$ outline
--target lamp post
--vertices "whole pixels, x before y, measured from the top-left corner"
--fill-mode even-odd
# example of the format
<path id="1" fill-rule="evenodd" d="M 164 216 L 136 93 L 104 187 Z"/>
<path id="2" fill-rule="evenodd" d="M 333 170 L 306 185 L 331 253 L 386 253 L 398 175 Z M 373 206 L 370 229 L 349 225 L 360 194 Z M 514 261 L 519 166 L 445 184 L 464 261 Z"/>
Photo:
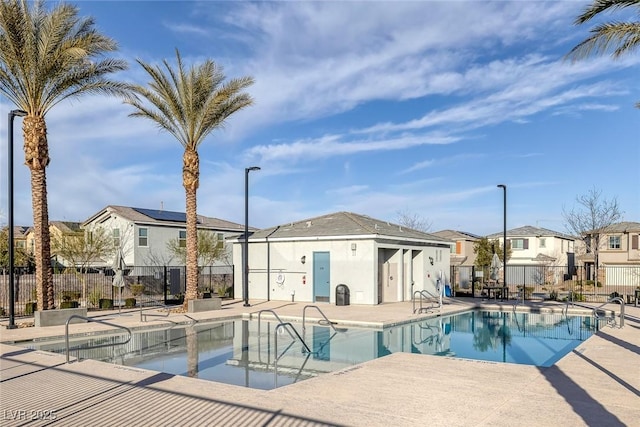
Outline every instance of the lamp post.
<path id="1" fill-rule="evenodd" d="M 243 289 L 244 307 L 249 307 L 248 294 L 249 293 L 248 286 L 248 215 L 248 180 L 250 171 L 256 171 L 261 169 L 257 166 L 253 166 L 251 167 L 245 168 L 245 226 L 244 230 L 243 253 Z"/>
<path id="2" fill-rule="evenodd" d="M 14 194 L 13 191 L 13 126 L 14 116 L 23 117 L 28 114 L 22 110 L 11 110 L 8 114 L 8 178 L 8 246 L 9 290 L 8 294 L 9 298 L 9 320 L 8 329 L 12 329 L 16 327 L 15 322 L 15 311 L 14 282 L 15 278 L 14 265 L 14 226 L 13 203 Z"/>
<path id="3" fill-rule="evenodd" d="M 505 184 L 500 184 L 496 186 L 503 189 L 503 269 L 503 286 L 502 299 L 504 302 L 504 289 L 507 285 L 506 275 L 507 255 L 507 248 L 506 244 L 507 240 L 507 188 Z"/>

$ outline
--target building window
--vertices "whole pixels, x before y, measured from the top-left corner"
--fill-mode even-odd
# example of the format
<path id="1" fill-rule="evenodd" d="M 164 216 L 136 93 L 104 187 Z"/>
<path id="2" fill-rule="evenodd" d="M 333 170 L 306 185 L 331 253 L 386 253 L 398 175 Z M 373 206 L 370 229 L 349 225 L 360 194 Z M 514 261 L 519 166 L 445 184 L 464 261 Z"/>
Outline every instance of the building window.
<path id="1" fill-rule="evenodd" d="M 544 238 L 540 238 L 539 241 L 539 247 L 542 248 L 546 248 L 546 239 Z"/>
<path id="2" fill-rule="evenodd" d="M 16 241 L 15 247 L 16 246 L 18 248 L 25 249 L 26 245 L 26 242 L 24 241 Z"/>
<path id="3" fill-rule="evenodd" d="M 147 247 L 148 245 L 148 229 L 146 228 L 139 228 L 138 231 L 138 246 L 143 247 Z"/>
<path id="4" fill-rule="evenodd" d="M 115 248 L 119 248 L 120 246 L 120 230 L 118 229 L 113 229 L 112 233 L 113 243 L 113 244 Z"/>
<path id="5" fill-rule="evenodd" d="M 224 247 L 225 242 L 224 239 L 224 234 L 222 233 L 217 233 L 216 236 L 216 248 L 219 249 L 223 249 Z"/>
<path id="6" fill-rule="evenodd" d="M 186 230 L 180 230 L 179 233 L 178 246 L 182 248 L 185 248 L 186 246 Z"/>
<path id="7" fill-rule="evenodd" d="M 451 244 L 450 247 L 450 253 L 452 254 L 456 254 L 456 244 Z"/>
<path id="8" fill-rule="evenodd" d="M 523 239 L 511 239 L 511 249 L 517 249 L 519 250 L 523 249 Z"/>
<path id="9" fill-rule="evenodd" d="M 621 247 L 621 240 L 620 236 L 609 236 L 609 244 L 608 248 L 611 249 L 620 249 Z"/>

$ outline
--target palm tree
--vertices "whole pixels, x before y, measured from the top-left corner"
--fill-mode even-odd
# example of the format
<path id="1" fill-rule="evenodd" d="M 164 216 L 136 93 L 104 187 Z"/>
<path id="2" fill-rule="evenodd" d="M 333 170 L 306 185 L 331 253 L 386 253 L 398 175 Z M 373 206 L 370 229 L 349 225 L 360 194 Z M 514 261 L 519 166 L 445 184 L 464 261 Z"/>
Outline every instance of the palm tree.
<path id="1" fill-rule="evenodd" d="M 128 68 L 126 62 L 110 58 L 99 58 L 107 52 L 115 51 L 117 47 L 115 42 L 95 30 L 93 18 L 78 18 L 78 9 L 72 5 L 58 4 L 50 11 L 46 10 L 44 0 L 29 1 L 23 0 L 0 0 L 0 92 L 20 109 L 28 113 L 23 121 L 24 146 L 26 165 L 30 169 L 35 241 L 36 282 L 38 310 L 54 309 L 54 295 L 50 256 L 50 242 L 46 180 L 46 167 L 50 163 L 45 116 L 58 103 L 68 98 L 75 98 L 85 94 L 96 93 L 125 95 L 127 85 L 106 79 L 105 75 Z"/>
<path id="2" fill-rule="evenodd" d="M 151 77 L 151 82 L 146 86 L 135 85 L 132 91 L 141 97 L 131 96 L 125 102 L 133 106 L 136 111 L 129 116 L 146 118 L 154 122 L 161 129 L 168 132 L 176 138 L 184 148 L 183 159 L 183 186 L 185 190 L 186 202 L 186 277 L 185 308 L 189 300 L 197 298 L 198 278 L 197 199 L 196 195 L 199 184 L 199 162 L 198 147 L 211 132 L 223 126 L 226 119 L 234 113 L 252 104 L 253 100 L 244 90 L 254 82 L 251 77 L 232 79 L 223 84 L 225 77 L 221 67 L 210 60 L 186 70 L 184 66 L 179 52 L 176 48 L 177 68 L 173 68 L 167 60 L 163 61 L 164 67 L 149 65 L 140 60 L 137 61 Z M 147 101 L 145 106 L 141 98 Z"/>
<path id="3" fill-rule="evenodd" d="M 590 36 L 576 46 L 567 54 L 568 58 L 574 61 L 588 57 L 594 54 L 602 54 L 611 51 L 611 55 L 615 60 L 624 54 L 629 53 L 640 46 L 640 21 L 633 21 L 625 22 L 613 21 L 599 24 L 590 30 Z M 636 15 L 640 15 L 640 0 L 594 0 L 575 21 L 574 25 L 582 25 L 605 12 L 632 7 L 636 7 Z M 640 109 L 640 102 L 635 106 Z"/>

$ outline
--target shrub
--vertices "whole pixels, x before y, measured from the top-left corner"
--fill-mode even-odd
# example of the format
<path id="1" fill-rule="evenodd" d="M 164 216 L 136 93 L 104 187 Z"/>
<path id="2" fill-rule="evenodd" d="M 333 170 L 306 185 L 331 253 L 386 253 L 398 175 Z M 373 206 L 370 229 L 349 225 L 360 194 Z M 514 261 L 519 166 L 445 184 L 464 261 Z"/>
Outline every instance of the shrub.
<path id="1" fill-rule="evenodd" d="M 63 291 L 61 295 L 63 301 L 72 301 L 77 300 L 81 297 L 81 292 L 71 291 Z"/>
<path id="2" fill-rule="evenodd" d="M 134 296 L 138 296 L 143 294 L 145 287 L 145 285 L 143 284 L 132 284 L 130 287 L 131 292 Z"/>
<path id="3" fill-rule="evenodd" d="M 30 303 L 26 303 L 25 308 L 25 314 L 28 315 L 33 315 L 33 314 L 37 309 L 37 303 L 33 302 L 28 302 Z"/>
<path id="4" fill-rule="evenodd" d="M 136 305 L 136 299 L 134 298 L 126 298 L 125 301 L 125 308 L 134 308 Z"/>
<path id="5" fill-rule="evenodd" d="M 61 301 L 60 308 L 63 309 L 74 308 L 78 308 L 79 304 L 78 301 L 63 301 L 62 303 Z"/>
<path id="6" fill-rule="evenodd" d="M 113 309 L 113 300 L 111 299 L 100 299 L 99 301 L 99 305 L 100 309 Z"/>
<path id="7" fill-rule="evenodd" d="M 91 306 L 98 307 L 102 298 L 102 294 L 100 290 L 96 287 L 95 286 L 90 294 L 89 293 L 88 299 L 89 303 L 93 305 Z"/>

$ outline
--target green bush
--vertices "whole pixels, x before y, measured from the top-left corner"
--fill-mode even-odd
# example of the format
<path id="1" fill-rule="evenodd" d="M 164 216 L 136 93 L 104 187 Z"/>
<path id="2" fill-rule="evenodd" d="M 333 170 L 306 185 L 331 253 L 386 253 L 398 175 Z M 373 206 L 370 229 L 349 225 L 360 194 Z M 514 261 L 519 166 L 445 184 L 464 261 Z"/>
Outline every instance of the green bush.
<path id="1" fill-rule="evenodd" d="M 584 302 L 586 301 L 586 297 L 582 294 L 577 292 L 570 291 L 568 295 L 564 300 L 565 301 L 569 301 Z"/>
<path id="2" fill-rule="evenodd" d="M 96 287 L 95 286 L 90 294 L 89 293 L 88 299 L 89 303 L 94 307 L 99 307 L 100 301 L 102 298 L 102 294 L 100 290 Z"/>
<path id="3" fill-rule="evenodd" d="M 60 308 L 63 309 L 74 308 L 78 308 L 79 304 L 78 301 L 62 301 L 60 305 Z"/>
<path id="4" fill-rule="evenodd" d="M 63 301 L 74 301 L 79 299 L 81 295 L 81 292 L 71 291 L 64 291 L 61 293 L 61 297 Z"/>
<path id="5" fill-rule="evenodd" d="M 126 298 L 125 301 L 125 308 L 134 308 L 136 305 L 136 299 L 134 298 Z"/>
<path id="6" fill-rule="evenodd" d="M 25 308 L 25 314 L 28 315 L 33 315 L 36 310 L 37 312 L 37 303 L 33 302 L 28 302 L 30 303 L 26 303 Z"/>
<path id="7" fill-rule="evenodd" d="M 113 309 L 113 300 L 111 299 L 100 299 L 99 301 L 99 305 L 100 309 Z"/>
<path id="8" fill-rule="evenodd" d="M 145 285 L 143 284 L 132 284 L 130 287 L 131 293 L 135 296 L 137 296 L 142 295 L 145 289 Z"/>

